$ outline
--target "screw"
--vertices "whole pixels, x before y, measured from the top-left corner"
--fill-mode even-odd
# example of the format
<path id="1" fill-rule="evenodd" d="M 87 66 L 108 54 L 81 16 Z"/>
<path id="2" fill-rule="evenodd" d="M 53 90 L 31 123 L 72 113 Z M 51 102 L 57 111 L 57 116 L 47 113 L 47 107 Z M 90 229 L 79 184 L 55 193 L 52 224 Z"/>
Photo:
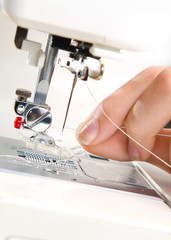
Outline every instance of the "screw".
<path id="1" fill-rule="evenodd" d="M 24 106 L 20 104 L 19 106 L 18 104 L 17 111 L 20 115 L 21 114 L 24 113 L 25 107 Z"/>

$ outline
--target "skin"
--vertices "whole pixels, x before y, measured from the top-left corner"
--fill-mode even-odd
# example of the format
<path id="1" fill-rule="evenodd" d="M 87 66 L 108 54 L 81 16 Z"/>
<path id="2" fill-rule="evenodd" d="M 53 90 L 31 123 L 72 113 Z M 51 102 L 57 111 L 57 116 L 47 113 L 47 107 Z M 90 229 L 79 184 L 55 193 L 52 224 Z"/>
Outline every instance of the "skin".
<path id="1" fill-rule="evenodd" d="M 171 129 L 162 129 L 171 119 L 171 67 L 155 66 L 144 70 L 120 88 L 103 100 L 83 123 L 81 123 L 77 130 L 77 138 L 82 147 L 87 151 L 93 154 L 112 159 L 123 161 L 131 161 L 133 160 L 146 161 L 159 167 L 170 173 L 171 173 L 171 168 L 168 167 L 132 141 L 115 127 L 104 114 L 103 111 L 120 127 L 133 138 L 168 163 L 171 164 L 171 138 L 163 136 L 159 136 L 158 134 L 166 134 L 171 135 Z"/>

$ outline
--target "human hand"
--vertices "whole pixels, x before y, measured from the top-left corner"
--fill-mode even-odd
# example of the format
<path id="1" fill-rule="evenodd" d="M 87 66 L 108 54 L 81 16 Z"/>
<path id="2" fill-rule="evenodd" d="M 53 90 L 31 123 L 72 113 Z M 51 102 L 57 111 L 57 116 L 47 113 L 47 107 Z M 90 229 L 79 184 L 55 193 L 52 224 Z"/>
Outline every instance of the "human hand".
<path id="1" fill-rule="evenodd" d="M 162 135 L 171 135 L 171 129 L 162 129 L 170 121 L 171 117 L 171 67 L 155 66 L 156 67 L 151 67 L 143 71 L 117 90 L 102 101 L 86 120 L 86 121 L 79 126 L 77 132 L 77 138 L 83 148 L 87 151 L 93 154 L 111 159 L 123 161 L 128 161 L 135 160 L 146 161 L 155 165 L 171 173 L 171 169 L 142 148 L 120 131 L 112 122 L 123 128 L 126 133 L 146 148 L 161 158 L 170 165 L 171 163 L 171 138 Z M 110 118 L 113 121 L 109 121 Z"/>

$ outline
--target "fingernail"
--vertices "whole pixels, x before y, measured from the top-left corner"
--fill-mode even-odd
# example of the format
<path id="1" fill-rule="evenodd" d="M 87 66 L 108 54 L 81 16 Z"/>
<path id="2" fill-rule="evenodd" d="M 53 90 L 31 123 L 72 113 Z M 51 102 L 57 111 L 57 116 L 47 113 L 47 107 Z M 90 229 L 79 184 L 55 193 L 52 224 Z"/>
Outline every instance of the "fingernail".
<path id="1" fill-rule="evenodd" d="M 79 141 L 85 145 L 89 145 L 96 137 L 98 133 L 98 124 L 96 120 L 94 119 L 90 120 L 85 126 L 82 127 L 84 128 L 78 129 L 77 137 Z"/>
<path id="2" fill-rule="evenodd" d="M 129 141 L 128 144 L 128 152 L 132 160 L 139 160 L 140 159 L 140 155 L 138 151 L 134 145 L 133 145 L 131 141 Z"/>

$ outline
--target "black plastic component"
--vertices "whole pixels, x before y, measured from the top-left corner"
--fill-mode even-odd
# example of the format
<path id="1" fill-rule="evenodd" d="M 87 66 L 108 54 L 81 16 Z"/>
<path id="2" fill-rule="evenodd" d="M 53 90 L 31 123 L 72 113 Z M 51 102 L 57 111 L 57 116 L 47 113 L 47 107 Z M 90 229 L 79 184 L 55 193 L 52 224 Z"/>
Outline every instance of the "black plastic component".
<path id="1" fill-rule="evenodd" d="M 88 43 L 76 40 L 77 43 L 76 46 L 72 45 L 71 43 L 71 39 L 57 36 L 53 35 L 52 46 L 52 47 L 56 48 L 55 47 L 61 50 L 64 50 L 70 52 L 71 56 L 72 57 L 76 59 L 78 58 L 78 60 L 80 56 L 84 57 L 91 57 L 96 59 L 100 59 L 98 57 L 94 57 L 89 51 L 89 50 L 92 45 L 91 43 Z M 15 40 L 14 41 L 17 48 L 21 49 L 23 40 L 25 40 L 27 37 L 28 31 L 29 30 L 21 27 L 17 27 L 15 38 Z"/>
<path id="2" fill-rule="evenodd" d="M 24 28 L 18 27 L 17 28 L 15 38 L 15 40 L 14 41 L 17 48 L 21 49 L 23 40 L 25 40 L 27 37 L 28 31 L 29 30 Z"/>
<path id="3" fill-rule="evenodd" d="M 89 154 L 90 157 L 93 158 L 101 160 L 109 161 L 109 159 L 101 157 L 95 155 Z"/>
<path id="4" fill-rule="evenodd" d="M 71 52 L 71 56 L 75 58 L 80 55 L 83 56 L 88 57 L 86 56 L 93 57 L 94 57 L 89 51 L 89 50 L 92 45 L 93 44 L 83 42 L 81 41 L 75 41 L 77 42 L 77 46 L 73 46 L 71 43 L 71 39 L 61 37 L 53 35 L 52 47 L 57 47 L 59 49 L 64 50 L 70 52 Z"/>

